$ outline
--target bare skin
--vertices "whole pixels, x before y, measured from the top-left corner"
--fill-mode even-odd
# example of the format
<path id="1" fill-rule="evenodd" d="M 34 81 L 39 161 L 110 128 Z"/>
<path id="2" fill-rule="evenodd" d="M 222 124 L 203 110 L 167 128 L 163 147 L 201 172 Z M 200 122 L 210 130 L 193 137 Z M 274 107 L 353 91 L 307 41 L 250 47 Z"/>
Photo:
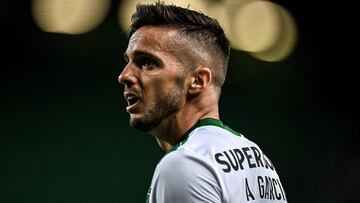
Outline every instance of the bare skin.
<path id="1" fill-rule="evenodd" d="M 186 131 L 192 127 L 197 121 L 206 118 L 212 118 L 219 119 L 218 103 L 219 95 L 212 83 L 212 71 L 204 64 L 196 64 L 185 72 L 185 64 L 180 62 L 191 50 L 186 50 L 191 46 L 187 40 L 182 40 L 175 29 L 167 27 L 159 27 L 145 26 L 136 31 L 131 37 L 125 55 L 125 57 L 128 62 L 119 77 L 119 82 L 125 85 L 124 95 L 128 102 L 127 110 L 130 115 L 130 124 L 134 127 L 147 132 L 155 136 L 161 148 L 167 151 L 171 149 L 179 141 Z M 198 61 L 207 61 L 206 57 Z"/>

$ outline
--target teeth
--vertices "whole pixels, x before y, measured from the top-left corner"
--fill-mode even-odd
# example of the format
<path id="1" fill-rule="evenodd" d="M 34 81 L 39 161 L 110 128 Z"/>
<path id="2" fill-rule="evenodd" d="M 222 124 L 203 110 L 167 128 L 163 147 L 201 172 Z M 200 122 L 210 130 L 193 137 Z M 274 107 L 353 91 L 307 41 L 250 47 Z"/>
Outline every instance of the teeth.
<path id="1" fill-rule="evenodd" d="M 137 98 L 135 96 L 131 95 L 126 97 L 127 100 L 133 99 Z"/>

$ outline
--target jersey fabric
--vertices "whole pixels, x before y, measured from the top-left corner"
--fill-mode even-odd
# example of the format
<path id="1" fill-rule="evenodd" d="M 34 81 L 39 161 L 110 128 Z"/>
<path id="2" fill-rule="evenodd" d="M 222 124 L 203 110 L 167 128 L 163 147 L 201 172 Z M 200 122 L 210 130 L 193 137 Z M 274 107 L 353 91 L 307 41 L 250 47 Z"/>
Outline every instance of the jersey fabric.
<path id="1" fill-rule="evenodd" d="M 276 170 L 271 162 L 256 144 L 223 124 L 220 120 L 207 118 L 200 121 L 195 125 L 183 136 L 181 141 L 175 146 L 161 159 L 156 168 L 153 177 L 147 196 L 147 202 L 154 203 L 240 203 L 246 202 L 261 203 L 282 203 L 287 202 L 285 193 Z"/>

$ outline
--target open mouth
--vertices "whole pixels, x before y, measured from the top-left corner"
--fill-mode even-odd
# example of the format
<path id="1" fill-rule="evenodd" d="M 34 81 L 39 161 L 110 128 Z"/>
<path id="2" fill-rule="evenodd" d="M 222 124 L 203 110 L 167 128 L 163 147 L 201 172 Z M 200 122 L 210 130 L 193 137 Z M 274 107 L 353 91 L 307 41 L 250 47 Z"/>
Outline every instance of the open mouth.
<path id="1" fill-rule="evenodd" d="M 134 94 L 125 94 L 125 99 L 126 99 L 128 104 L 126 108 L 127 111 L 130 112 L 132 111 L 135 106 L 138 102 L 139 101 L 139 97 L 138 97 Z"/>
<path id="2" fill-rule="evenodd" d="M 128 106 L 135 105 L 133 104 L 137 103 L 138 100 L 140 100 L 136 97 L 132 97 L 127 99 L 128 103 Z"/>

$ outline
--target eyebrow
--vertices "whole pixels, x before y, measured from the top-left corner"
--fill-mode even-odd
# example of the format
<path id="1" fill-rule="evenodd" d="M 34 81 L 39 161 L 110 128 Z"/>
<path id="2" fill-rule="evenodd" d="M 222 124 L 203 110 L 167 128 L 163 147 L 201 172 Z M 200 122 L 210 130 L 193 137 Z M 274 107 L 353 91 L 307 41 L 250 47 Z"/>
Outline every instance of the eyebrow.
<path id="1" fill-rule="evenodd" d="M 146 51 L 142 51 L 136 50 L 132 53 L 133 57 L 147 57 L 155 60 L 159 62 L 162 62 L 162 60 L 158 57 L 151 53 Z M 124 51 L 124 56 L 125 60 L 129 60 L 129 57 L 127 53 L 125 52 Z"/>
<path id="2" fill-rule="evenodd" d="M 143 51 L 135 50 L 132 55 L 135 57 L 140 56 L 144 56 L 152 58 L 157 60 L 161 60 L 158 57 L 151 53 L 146 51 Z M 127 53 L 125 51 L 124 54 L 125 59 L 129 59 L 129 57 Z"/>

